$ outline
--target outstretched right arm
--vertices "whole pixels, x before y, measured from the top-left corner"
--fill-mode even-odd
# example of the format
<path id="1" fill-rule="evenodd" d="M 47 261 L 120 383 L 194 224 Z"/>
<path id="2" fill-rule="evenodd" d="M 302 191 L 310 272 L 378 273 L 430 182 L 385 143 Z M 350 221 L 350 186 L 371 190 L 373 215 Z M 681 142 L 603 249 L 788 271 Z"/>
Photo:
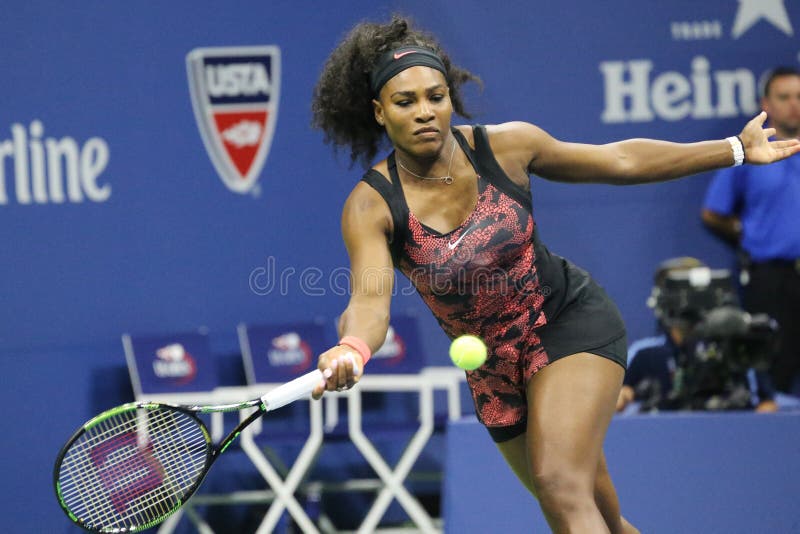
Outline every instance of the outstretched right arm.
<path id="1" fill-rule="evenodd" d="M 388 329 L 390 304 L 394 280 L 394 269 L 388 242 L 392 229 L 391 214 L 385 201 L 373 188 L 361 181 L 353 190 L 345 203 L 342 216 L 342 232 L 350 261 L 350 300 L 339 321 L 338 328 L 339 337 L 353 336 L 364 341 L 373 353 L 383 344 Z M 323 371 L 329 368 L 333 371 L 324 386 L 320 385 L 313 393 L 314 398 L 319 398 L 325 390 L 331 391 L 341 387 L 350 388 L 359 378 L 364 369 L 364 363 L 357 352 L 347 345 L 338 345 L 319 355 L 318 368 Z M 354 360 L 345 357 L 346 353 L 354 354 Z"/>

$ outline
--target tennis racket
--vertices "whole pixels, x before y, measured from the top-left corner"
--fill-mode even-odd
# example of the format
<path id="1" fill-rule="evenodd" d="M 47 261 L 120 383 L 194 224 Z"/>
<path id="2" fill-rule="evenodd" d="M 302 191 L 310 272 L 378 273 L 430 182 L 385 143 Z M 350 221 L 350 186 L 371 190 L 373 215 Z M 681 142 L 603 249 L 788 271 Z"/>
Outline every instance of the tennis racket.
<path id="1" fill-rule="evenodd" d="M 58 454 L 54 471 L 55 490 L 59 503 L 71 520 L 84 529 L 95 532 L 116 533 L 138 532 L 158 524 L 177 511 L 194 494 L 214 462 L 248 425 L 268 412 L 307 396 L 328 374 L 315 370 L 282 385 L 259 398 L 236 404 L 197 406 L 186 406 L 157 403 L 130 403 L 106 411 L 88 421 L 73 435 Z M 216 446 L 212 443 L 209 431 L 197 414 L 236 411 L 254 407 L 259 409 L 244 420 Z"/>

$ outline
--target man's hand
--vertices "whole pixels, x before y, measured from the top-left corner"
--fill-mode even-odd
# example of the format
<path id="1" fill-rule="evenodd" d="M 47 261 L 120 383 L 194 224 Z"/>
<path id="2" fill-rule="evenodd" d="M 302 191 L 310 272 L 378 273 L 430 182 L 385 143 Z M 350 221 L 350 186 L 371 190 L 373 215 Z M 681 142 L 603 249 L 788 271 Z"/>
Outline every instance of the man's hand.
<path id="1" fill-rule="evenodd" d="M 757 413 L 773 413 L 778 411 L 778 406 L 774 400 L 763 400 L 756 406 L 755 411 Z"/>
<path id="2" fill-rule="evenodd" d="M 625 408 L 629 404 L 634 400 L 635 394 L 634 390 L 631 386 L 623 385 L 618 396 L 616 407 L 616 411 L 619 412 L 623 411 Z"/>

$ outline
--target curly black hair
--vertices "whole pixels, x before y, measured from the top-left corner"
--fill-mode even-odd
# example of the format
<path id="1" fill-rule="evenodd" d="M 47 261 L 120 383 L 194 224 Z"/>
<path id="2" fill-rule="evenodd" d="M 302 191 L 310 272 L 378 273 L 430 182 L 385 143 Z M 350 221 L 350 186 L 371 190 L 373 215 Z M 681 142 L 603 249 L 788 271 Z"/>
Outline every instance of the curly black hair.
<path id="1" fill-rule="evenodd" d="M 403 46 L 413 45 L 430 49 L 440 56 L 447 71 L 446 78 L 454 111 L 465 118 L 472 117 L 464 109 L 460 88 L 466 82 L 472 80 L 480 86 L 481 80 L 470 72 L 452 64 L 449 57 L 431 34 L 413 28 L 410 18 L 394 14 L 391 21 L 385 24 L 362 22 L 356 25 L 330 55 L 314 90 L 312 105 L 312 126 L 323 131 L 325 135 L 325 143 L 333 145 L 335 151 L 349 146 L 351 167 L 358 160 L 367 169 L 381 147 L 386 142 L 385 131 L 375 120 L 371 102 L 373 97 L 370 86 L 370 75 L 376 62 L 384 52 Z"/>

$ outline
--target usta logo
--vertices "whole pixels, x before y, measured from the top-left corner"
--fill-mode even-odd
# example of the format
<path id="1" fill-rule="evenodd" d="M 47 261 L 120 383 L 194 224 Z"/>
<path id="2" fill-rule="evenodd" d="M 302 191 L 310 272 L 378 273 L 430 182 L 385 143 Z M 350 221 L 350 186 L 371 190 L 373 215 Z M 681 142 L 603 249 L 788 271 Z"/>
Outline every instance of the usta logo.
<path id="1" fill-rule="evenodd" d="M 102 137 L 92 137 L 82 144 L 71 137 L 54 138 L 44 136 L 44 126 L 40 120 L 33 120 L 27 128 L 17 123 L 11 124 L 11 139 L 0 140 L 0 205 L 5 205 L 12 201 L 22 205 L 41 204 L 81 203 L 85 200 L 98 203 L 107 201 L 111 194 L 111 184 L 98 184 L 99 178 L 108 165 L 110 154 L 108 145 Z"/>
<path id="2" fill-rule="evenodd" d="M 187 56 L 187 72 L 195 118 L 208 155 L 224 184 L 235 193 L 259 192 L 256 185 L 271 145 L 277 118 L 280 82 L 280 49 L 275 46 L 256 46 L 252 47 L 215 47 L 193 49 Z"/>
<path id="3" fill-rule="evenodd" d="M 259 94 L 270 95 L 271 85 L 269 76 L 263 64 L 259 63 L 239 63 L 235 64 L 211 64 L 205 66 L 206 81 L 209 93 L 213 97 L 254 96 Z"/>

